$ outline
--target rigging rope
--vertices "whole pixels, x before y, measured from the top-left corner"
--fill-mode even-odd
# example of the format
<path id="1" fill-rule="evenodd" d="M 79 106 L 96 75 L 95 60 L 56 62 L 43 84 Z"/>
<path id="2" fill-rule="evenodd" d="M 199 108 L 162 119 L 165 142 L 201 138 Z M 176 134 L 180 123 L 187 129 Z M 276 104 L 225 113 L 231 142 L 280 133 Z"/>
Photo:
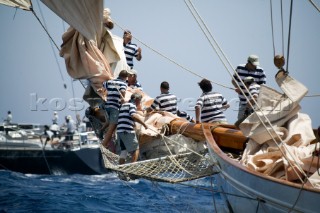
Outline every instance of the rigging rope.
<path id="1" fill-rule="evenodd" d="M 274 30 L 274 26 L 273 13 L 273 9 L 272 0 L 270 0 L 270 9 L 271 25 L 272 40 L 273 48 L 273 55 L 275 58 L 276 54 L 275 45 Z M 283 7 L 282 0 L 280 1 L 281 13 L 281 28 L 282 36 L 281 34 L 282 40 L 282 55 L 284 55 L 284 34 L 283 17 Z"/>
<path id="2" fill-rule="evenodd" d="M 293 0 L 291 0 L 290 11 L 289 27 L 288 38 L 287 54 L 287 58 L 286 69 L 287 73 L 289 70 L 288 71 L 289 62 L 289 55 L 290 51 L 291 31 L 292 18 L 293 4 Z"/>
<path id="3" fill-rule="evenodd" d="M 309 0 L 309 1 L 318 11 L 319 12 L 320 12 L 320 8 L 312 1 L 314 0 Z"/>
<path id="4" fill-rule="evenodd" d="M 31 6 L 30 10 L 34 15 L 40 24 L 47 34 L 49 38 L 51 46 L 56 62 L 58 69 L 60 73 L 61 78 L 63 82 L 63 85 L 64 89 L 67 89 L 67 86 L 64 79 L 60 65 L 58 61 L 58 59 L 56 55 L 53 47 L 52 44 L 54 44 L 54 45 L 59 52 L 60 52 L 60 50 L 58 46 L 53 39 L 49 33 L 47 29 L 46 23 L 40 6 L 38 1 L 37 0 L 38 7 L 44 23 L 44 25 L 41 21 Z"/>
<path id="5" fill-rule="evenodd" d="M 270 13 L 271 21 L 271 28 L 272 36 L 273 50 L 273 56 L 274 56 L 276 55 L 275 50 L 275 46 L 274 35 L 273 20 L 273 11 L 272 13 L 273 9 L 272 4 L 272 0 L 270 0 L 270 11 L 271 15 Z"/>
<path id="6" fill-rule="evenodd" d="M 282 54 L 283 56 L 285 51 L 284 48 L 284 25 L 283 10 L 283 1 L 281 0 L 281 22 L 282 36 Z"/>
<path id="7" fill-rule="evenodd" d="M 320 94 L 316 94 L 314 95 L 307 95 L 304 97 L 320 97 Z"/>

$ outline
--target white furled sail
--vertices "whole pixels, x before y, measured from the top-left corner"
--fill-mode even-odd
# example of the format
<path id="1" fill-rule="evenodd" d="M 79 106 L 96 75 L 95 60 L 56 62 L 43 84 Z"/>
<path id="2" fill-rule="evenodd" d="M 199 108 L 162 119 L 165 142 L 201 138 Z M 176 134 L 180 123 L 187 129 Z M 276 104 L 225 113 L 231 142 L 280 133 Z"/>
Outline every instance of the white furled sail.
<path id="1" fill-rule="evenodd" d="M 64 43 L 61 46 L 60 56 L 64 57 L 68 73 L 73 79 L 88 79 L 94 91 L 102 87 L 103 82 L 112 78 L 113 76 L 110 63 L 101 50 L 100 47 L 105 45 L 102 38 L 106 32 L 103 25 L 105 20 L 108 22 L 112 20 L 108 18 L 104 18 L 103 11 L 103 0 L 94 0 L 90 1 L 86 0 L 72 0 L 68 1 L 56 0 L 42 0 L 43 3 L 71 26 L 64 34 L 62 38 Z M 102 97 L 103 97 L 103 94 L 98 94 Z"/>
<path id="2" fill-rule="evenodd" d="M 15 1 L 9 0 L 0 0 L 0 4 L 1 4 L 12 7 L 19 8 L 21 9 L 30 11 L 32 6 L 31 1 L 29 0 L 13 0 Z"/>

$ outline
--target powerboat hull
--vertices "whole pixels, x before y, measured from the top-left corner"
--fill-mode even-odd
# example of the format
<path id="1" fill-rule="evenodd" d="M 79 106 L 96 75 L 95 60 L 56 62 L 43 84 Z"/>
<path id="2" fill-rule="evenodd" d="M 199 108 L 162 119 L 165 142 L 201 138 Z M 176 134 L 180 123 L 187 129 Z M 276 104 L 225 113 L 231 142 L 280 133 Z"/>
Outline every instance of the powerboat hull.
<path id="1" fill-rule="evenodd" d="M 103 174 L 109 172 L 104 166 L 99 146 L 95 147 L 91 147 L 78 149 L 60 150 L 58 149 L 44 150 L 41 148 L 0 148 L 0 169 L 5 169 L 23 173 L 38 174 L 81 174 L 88 175 Z"/>

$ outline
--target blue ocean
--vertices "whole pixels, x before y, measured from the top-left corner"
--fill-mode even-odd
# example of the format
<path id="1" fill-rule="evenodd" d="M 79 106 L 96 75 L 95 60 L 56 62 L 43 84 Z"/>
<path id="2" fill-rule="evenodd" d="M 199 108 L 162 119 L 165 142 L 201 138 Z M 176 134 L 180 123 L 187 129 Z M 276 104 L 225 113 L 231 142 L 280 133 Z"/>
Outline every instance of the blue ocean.
<path id="1" fill-rule="evenodd" d="M 214 178 L 208 177 L 178 184 L 173 184 L 140 179 L 129 181 L 120 180 L 116 173 L 110 173 L 103 175 L 39 175 L 25 174 L 4 170 L 0 170 L 0 212 L 106 212 L 165 212 L 227 212 L 226 208 L 219 194 L 213 192 L 214 188 Z"/>

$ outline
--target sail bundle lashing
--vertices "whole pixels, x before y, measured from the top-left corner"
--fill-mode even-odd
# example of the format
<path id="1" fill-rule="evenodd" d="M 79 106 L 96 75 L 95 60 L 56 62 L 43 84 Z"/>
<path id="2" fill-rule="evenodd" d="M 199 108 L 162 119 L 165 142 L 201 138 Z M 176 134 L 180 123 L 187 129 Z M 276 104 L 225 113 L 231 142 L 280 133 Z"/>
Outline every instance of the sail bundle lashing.
<path id="1" fill-rule="evenodd" d="M 167 182 L 174 183 L 180 182 L 187 181 L 199 178 L 212 175 L 214 172 L 212 168 L 212 163 L 209 157 L 204 152 L 201 156 L 197 153 L 189 152 L 181 154 L 174 154 L 156 158 L 136 162 L 119 165 L 119 156 L 111 152 L 102 146 L 101 145 L 101 150 L 106 168 L 132 176 L 163 182 Z"/>

